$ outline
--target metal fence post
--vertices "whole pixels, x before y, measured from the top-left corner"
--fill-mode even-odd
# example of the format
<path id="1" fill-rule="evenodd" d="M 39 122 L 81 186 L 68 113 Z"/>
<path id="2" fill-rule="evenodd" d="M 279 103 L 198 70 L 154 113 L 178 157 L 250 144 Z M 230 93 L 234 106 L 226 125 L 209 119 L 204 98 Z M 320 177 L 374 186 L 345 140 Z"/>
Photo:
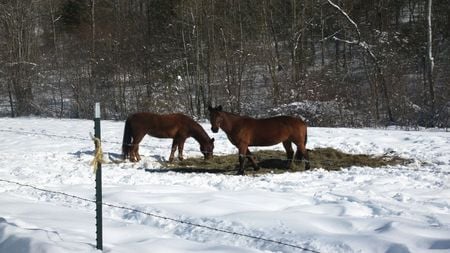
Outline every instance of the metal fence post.
<path id="1" fill-rule="evenodd" d="M 103 238 L 102 225 L 102 184 L 101 163 L 99 162 L 96 169 L 96 237 L 97 249 L 103 250 L 103 241 L 102 236 Z M 100 103 L 97 102 L 95 105 L 95 115 L 94 119 L 95 137 L 101 140 L 100 114 Z M 95 145 L 100 145 L 99 143 Z M 95 147 L 98 148 L 100 147 Z"/>

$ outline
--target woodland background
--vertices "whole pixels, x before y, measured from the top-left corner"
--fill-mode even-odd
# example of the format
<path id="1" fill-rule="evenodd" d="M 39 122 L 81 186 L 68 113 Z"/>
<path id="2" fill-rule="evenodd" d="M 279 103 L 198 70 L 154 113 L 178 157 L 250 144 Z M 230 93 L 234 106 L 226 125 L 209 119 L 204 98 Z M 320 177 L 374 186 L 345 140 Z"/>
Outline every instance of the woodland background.
<path id="1" fill-rule="evenodd" d="M 446 0 L 383 0 L 365 1 L 333 0 L 54 0 L 0 0 L 0 116 L 36 116 L 54 117 L 93 118 L 93 103 L 101 101 L 103 118 L 122 120 L 129 114 L 136 111 L 171 112 L 183 112 L 196 118 L 205 118 L 208 104 L 222 105 L 229 111 L 259 117 L 282 113 L 301 115 L 313 126 L 376 126 L 393 124 L 407 126 L 448 127 L 450 123 L 450 2 Z"/>

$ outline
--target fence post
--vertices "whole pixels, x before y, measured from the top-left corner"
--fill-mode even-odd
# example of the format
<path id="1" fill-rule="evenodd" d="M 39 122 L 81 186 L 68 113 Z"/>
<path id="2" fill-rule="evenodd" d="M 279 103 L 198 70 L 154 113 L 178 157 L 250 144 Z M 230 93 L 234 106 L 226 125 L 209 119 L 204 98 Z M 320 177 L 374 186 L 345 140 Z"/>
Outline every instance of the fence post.
<path id="1" fill-rule="evenodd" d="M 96 169 L 96 237 L 97 249 L 103 250 L 102 227 L 102 184 L 101 163 L 99 162 Z M 95 137 L 101 140 L 100 116 L 100 104 L 98 101 L 95 105 L 95 115 L 94 119 Z M 99 143 L 95 145 L 100 145 Z M 98 148 L 100 147 L 95 147 Z"/>

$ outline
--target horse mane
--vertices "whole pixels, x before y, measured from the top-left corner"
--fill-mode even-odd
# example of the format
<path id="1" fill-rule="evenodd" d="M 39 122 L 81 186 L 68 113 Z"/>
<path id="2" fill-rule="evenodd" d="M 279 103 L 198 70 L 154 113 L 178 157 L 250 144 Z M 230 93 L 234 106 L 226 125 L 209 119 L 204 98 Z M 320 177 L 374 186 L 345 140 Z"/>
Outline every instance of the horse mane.
<path id="1" fill-rule="evenodd" d="M 219 111 L 220 113 L 224 113 L 228 115 L 236 118 L 247 119 L 257 119 L 252 117 L 251 117 L 247 115 L 241 115 L 236 113 L 225 111 Z"/>
<path id="2" fill-rule="evenodd" d="M 203 141 L 207 141 L 211 139 L 204 129 L 200 124 L 193 120 L 192 119 L 193 124 L 192 125 L 192 137 L 198 142 Z"/>

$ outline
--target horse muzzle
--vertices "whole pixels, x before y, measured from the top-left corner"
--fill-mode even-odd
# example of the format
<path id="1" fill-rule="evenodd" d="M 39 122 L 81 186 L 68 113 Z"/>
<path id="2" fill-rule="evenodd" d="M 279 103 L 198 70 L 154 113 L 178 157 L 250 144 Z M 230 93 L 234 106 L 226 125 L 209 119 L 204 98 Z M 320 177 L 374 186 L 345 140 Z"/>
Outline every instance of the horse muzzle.
<path id="1" fill-rule="evenodd" d="M 217 133 L 219 129 L 218 127 L 211 127 L 211 129 L 213 133 Z"/>

